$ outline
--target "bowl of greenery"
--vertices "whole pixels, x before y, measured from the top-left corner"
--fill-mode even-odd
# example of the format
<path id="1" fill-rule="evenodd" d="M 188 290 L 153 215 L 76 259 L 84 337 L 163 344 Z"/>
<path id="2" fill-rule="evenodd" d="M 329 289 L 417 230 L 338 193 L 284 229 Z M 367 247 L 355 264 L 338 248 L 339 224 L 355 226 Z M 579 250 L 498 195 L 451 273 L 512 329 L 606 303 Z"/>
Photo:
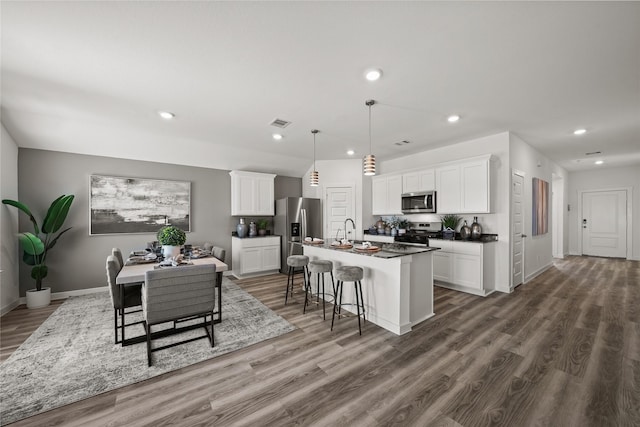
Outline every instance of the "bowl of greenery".
<path id="1" fill-rule="evenodd" d="M 186 235 L 184 231 L 174 226 L 166 226 L 157 231 L 157 237 L 159 242 L 163 247 L 163 254 L 165 258 L 176 257 L 180 254 L 180 248 L 186 241 Z"/>
<path id="2" fill-rule="evenodd" d="M 456 230 L 459 224 L 462 219 L 463 218 L 459 216 L 454 214 L 446 214 L 441 216 L 441 220 L 443 229 L 443 238 L 448 239 L 454 239 Z"/>

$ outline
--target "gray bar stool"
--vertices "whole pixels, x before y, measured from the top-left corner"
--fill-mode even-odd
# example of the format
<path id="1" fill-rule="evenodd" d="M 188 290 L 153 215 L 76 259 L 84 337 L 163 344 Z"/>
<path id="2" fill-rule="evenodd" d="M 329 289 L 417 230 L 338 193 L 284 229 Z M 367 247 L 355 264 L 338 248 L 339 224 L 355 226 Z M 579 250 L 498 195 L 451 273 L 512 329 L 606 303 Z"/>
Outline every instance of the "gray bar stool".
<path id="1" fill-rule="evenodd" d="M 335 269 L 335 277 L 337 281 L 336 297 L 338 301 L 334 306 L 332 318 L 331 331 L 333 328 L 336 312 L 340 316 L 341 305 L 356 305 L 357 311 L 359 331 L 361 336 L 361 330 L 360 311 L 362 308 L 362 317 L 366 323 L 365 311 L 362 293 L 361 283 L 364 273 L 362 267 L 352 266 L 342 266 Z M 343 282 L 354 282 L 354 288 L 356 303 L 342 303 L 342 296 Z"/>
<path id="2" fill-rule="evenodd" d="M 333 270 L 333 265 L 332 261 L 326 260 L 315 260 L 308 263 L 309 274 L 317 273 L 316 283 L 317 283 L 316 301 L 319 305 L 319 298 L 321 294 L 323 297 L 323 320 L 324 318 L 326 321 L 325 306 L 326 301 L 325 296 L 330 295 L 335 304 L 335 296 L 336 292 L 334 278 L 332 270 Z M 329 294 L 325 293 L 325 277 L 324 273 L 330 273 L 332 282 L 333 294 Z M 303 312 L 304 314 L 306 311 L 306 307 L 308 303 L 308 292 L 305 292 L 305 302 Z M 322 288 L 320 292 L 320 277 L 322 274 Z"/>
<path id="3" fill-rule="evenodd" d="M 309 274 L 308 269 L 309 260 L 308 256 L 302 255 L 292 255 L 287 257 L 288 273 L 287 284 L 287 288 L 285 294 L 285 306 L 287 303 L 290 291 L 293 298 L 294 279 L 296 273 L 303 273 L 303 280 L 305 291 L 305 302 L 306 300 L 306 293 L 308 286 L 308 278 Z M 296 268 L 300 269 L 296 272 Z"/>

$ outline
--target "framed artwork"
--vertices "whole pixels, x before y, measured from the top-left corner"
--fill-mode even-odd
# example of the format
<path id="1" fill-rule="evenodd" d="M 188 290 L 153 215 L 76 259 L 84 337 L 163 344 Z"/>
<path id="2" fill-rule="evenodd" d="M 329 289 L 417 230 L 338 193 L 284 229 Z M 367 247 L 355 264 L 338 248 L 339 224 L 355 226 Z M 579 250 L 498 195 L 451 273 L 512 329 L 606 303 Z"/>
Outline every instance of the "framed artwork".
<path id="1" fill-rule="evenodd" d="M 120 177 L 96 175 L 90 175 L 90 235 L 137 233 L 154 233 L 166 225 L 173 225 L 186 232 L 190 232 L 190 182 L 180 181 Z"/>
<path id="2" fill-rule="evenodd" d="M 533 201 L 532 208 L 532 234 L 533 236 L 545 234 L 548 232 L 548 222 L 549 200 L 549 183 L 539 178 L 532 178 L 533 187 L 532 196 Z"/>

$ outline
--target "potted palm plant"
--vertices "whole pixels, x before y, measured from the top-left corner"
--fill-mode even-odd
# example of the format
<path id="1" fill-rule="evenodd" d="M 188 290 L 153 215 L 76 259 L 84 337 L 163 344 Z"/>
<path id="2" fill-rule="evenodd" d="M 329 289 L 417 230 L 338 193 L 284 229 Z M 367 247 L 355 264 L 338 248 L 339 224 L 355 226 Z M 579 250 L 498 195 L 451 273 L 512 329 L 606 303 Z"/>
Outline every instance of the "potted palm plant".
<path id="1" fill-rule="evenodd" d="M 460 216 L 453 214 L 448 214 L 441 216 L 441 220 L 443 229 L 443 239 L 455 239 L 455 233 L 456 229 L 462 218 Z"/>
<path id="2" fill-rule="evenodd" d="M 42 286 L 43 279 L 47 277 L 48 269 L 46 262 L 48 253 L 55 245 L 60 237 L 72 227 L 59 231 L 65 220 L 75 195 L 62 195 L 52 202 L 45 216 L 41 228 L 31 211 L 26 205 L 18 201 L 7 199 L 2 200 L 3 204 L 15 207 L 27 215 L 34 227 L 34 233 L 24 232 L 18 234 L 18 238 L 23 251 L 22 259 L 24 263 L 31 266 L 31 276 L 35 281 L 36 289 L 26 290 L 27 308 L 37 308 L 48 306 L 51 300 L 51 288 Z"/>
<path id="3" fill-rule="evenodd" d="M 186 235 L 184 231 L 174 226 L 166 226 L 157 231 L 157 237 L 159 242 L 163 247 L 163 256 L 166 258 L 174 258 L 179 256 L 181 247 L 186 241 Z"/>

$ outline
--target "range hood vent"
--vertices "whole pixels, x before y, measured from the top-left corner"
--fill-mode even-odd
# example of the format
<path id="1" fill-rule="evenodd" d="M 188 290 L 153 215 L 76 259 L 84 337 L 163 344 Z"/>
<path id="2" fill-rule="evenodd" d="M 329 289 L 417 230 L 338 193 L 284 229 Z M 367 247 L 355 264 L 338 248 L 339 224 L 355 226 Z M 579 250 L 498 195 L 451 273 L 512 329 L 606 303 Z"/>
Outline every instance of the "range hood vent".
<path id="1" fill-rule="evenodd" d="M 270 125 L 281 128 L 285 128 L 292 123 L 290 122 L 282 119 L 276 118 L 270 123 Z"/>

